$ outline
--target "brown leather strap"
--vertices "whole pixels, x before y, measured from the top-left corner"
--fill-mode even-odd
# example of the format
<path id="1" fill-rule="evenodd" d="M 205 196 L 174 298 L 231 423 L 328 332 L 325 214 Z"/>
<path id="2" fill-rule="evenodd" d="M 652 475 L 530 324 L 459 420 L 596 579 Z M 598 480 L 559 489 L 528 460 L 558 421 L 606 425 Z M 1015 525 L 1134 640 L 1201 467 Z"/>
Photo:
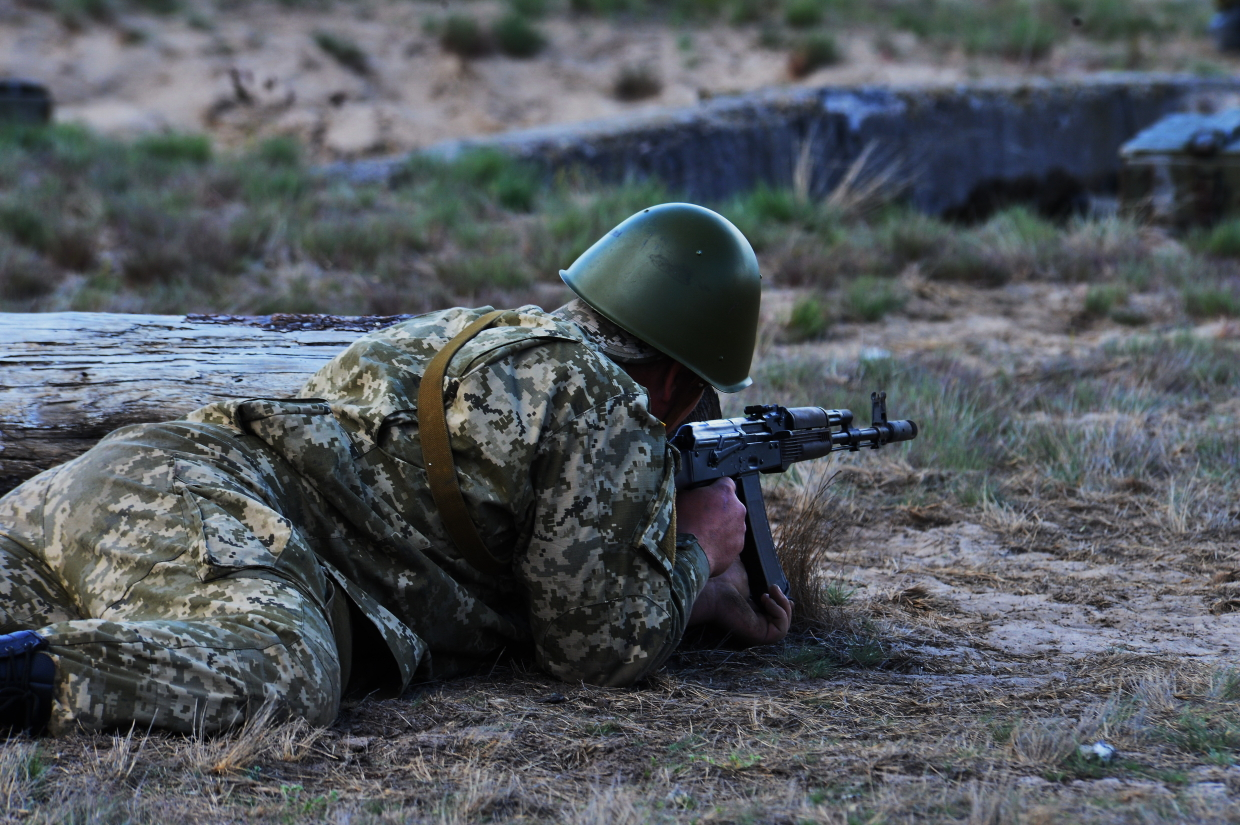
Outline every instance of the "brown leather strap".
<path id="1" fill-rule="evenodd" d="M 457 477 L 447 425 L 443 386 L 447 368 L 452 358 L 461 347 L 489 326 L 503 314 L 504 310 L 496 310 L 483 315 L 460 332 L 430 361 L 421 381 L 418 398 L 418 415 L 421 444 L 431 493 L 446 531 L 462 556 L 479 571 L 491 574 L 502 573 L 507 567 L 492 556 L 481 539 L 467 510 Z"/>

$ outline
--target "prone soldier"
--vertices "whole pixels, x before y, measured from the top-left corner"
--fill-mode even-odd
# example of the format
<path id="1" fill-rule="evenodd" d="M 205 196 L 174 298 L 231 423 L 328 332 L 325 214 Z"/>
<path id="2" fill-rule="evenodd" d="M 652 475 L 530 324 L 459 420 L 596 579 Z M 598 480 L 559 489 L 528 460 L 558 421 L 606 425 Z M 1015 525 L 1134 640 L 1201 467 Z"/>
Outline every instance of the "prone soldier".
<path id="1" fill-rule="evenodd" d="M 345 691 L 399 692 L 415 681 L 474 672 L 505 656 L 525 657 L 560 680 L 629 685 L 661 666 L 691 624 L 713 624 L 746 645 L 779 641 L 788 631 L 793 605 L 778 587 L 751 599 L 741 555 L 747 514 L 730 479 L 677 493 L 677 454 L 665 436 L 694 409 L 708 385 L 729 393 L 747 387 L 758 322 L 761 280 L 752 247 L 729 221 L 698 205 L 666 204 L 644 210 L 617 226 L 560 275 L 578 297 L 553 313 L 531 306 L 504 312 L 458 308 L 431 313 L 362 337 L 315 374 L 295 400 L 258 399 L 213 403 L 177 421 L 118 429 L 81 457 L 38 475 L 0 500 L 0 658 L 0 729 L 35 733 L 130 726 L 209 731 L 234 725 L 268 699 L 315 724 L 331 723 Z"/>

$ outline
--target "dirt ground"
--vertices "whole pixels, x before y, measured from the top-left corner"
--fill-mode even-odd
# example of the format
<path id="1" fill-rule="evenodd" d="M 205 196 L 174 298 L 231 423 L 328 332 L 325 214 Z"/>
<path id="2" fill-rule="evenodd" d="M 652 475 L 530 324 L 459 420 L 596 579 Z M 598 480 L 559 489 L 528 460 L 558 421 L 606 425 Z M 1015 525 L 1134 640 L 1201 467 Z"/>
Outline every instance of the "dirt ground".
<path id="1" fill-rule="evenodd" d="M 506 7 L 490 0 L 341 3 L 319 11 L 252 2 L 217 11 L 207 2 L 189 7 L 202 11 L 170 17 L 124 15 L 108 25 L 93 23 L 74 29 L 36 4 L 0 0 L 0 76 L 25 76 L 48 84 L 58 104 L 57 119 L 84 123 L 107 134 L 130 135 L 162 130 L 206 131 L 222 146 L 239 146 L 254 138 L 286 133 L 302 137 L 320 159 L 397 152 L 449 139 L 507 130 L 617 116 L 664 107 L 686 107 L 713 96 L 778 85 L 951 84 L 982 78 L 1080 75 L 1118 68 L 1229 72 L 1237 65 L 1219 56 L 1205 38 L 1181 38 L 1140 49 L 1125 43 L 1098 44 L 1075 37 L 1056 47 L 1047 59 L 1031 62 L 969 55 L 926 45 L 909 33 L 848 30 L 835 32 L 843 61 L 792 81 L 787 46 L 763 47 L 759 27 L 719 23 L 672 25 L 660 22 L 559 14 L 538 23 L 549 43 L 533 60 L 496 55 L 466 60 L 445 51 L 429 28 L 453 14 L 469 14 L 484 22 L 498 18 Z M 613 88 L 622 71 L 642 69 L 660 81 L 656 95 L 637 101 L 618 101 Z M 365 73 L 343 66 L 317 45 L 312 37 L 320 31 L 353 42 L 365 56 Z"/>
<path id="2" fill-rule="evenodd" d="M 1155 481 L 1127 479 L 1105 490 L 1047 486 L 1016 465 L 1002 480 L 1003 498 L 939 495 L 940 472 L 912 468 L 894 449 L 832 461 L 837 477 L 823 498 L 812 474 L 770 486 L 771 512 L 782 525 L 806 524 L 829 594 L 817 624 L 804 626 L 782 645 L 743 652 L 692 640 L 649 682 L 625 690 L 562 684 L 508 662 L 477 678 L 420 687 L 401 699 L 352 701 L 329 730 L 282 724 L 212 739 L 183 739 L 152 734 L 83 735 L 37 745 L 17 742 L 0 751 L 0 795 L 9 821 L 182 822 L 785 822 L 1240 822 L 1240 674 L 1235 670 L 1240 566 L 1235 498 L 1210 502 Z M 875 324 L 841 324 L 820 342 L 781 345 L 774 331 L 800 293 L 773 290 L 765 305 L 769 327 L 759 372 L 781 360 L 820 365 L 826 384 L 845 383 L 866 358 L 913 359 L 946 351 L 978 370 L 1031 370 L 1051 358 L 1084 371 L 1087 357 L 1139 333 L 1109 322 L 1083 324 L 1078 312 L 1084 287 L 1032 282 L 985 290 L 906 279 L 912 298 L 903 312 Z M 1236 322 L 1216 322 L 1191 332 L 1222 347 L 1240 338 Z M 1235 398 L 1174 414 L 1235 421 Z M 892 396 L 892 416 L 936 415 L 934 410 L 908 408 Z M 923 422 L 922 439 L 943 438 Z"/>

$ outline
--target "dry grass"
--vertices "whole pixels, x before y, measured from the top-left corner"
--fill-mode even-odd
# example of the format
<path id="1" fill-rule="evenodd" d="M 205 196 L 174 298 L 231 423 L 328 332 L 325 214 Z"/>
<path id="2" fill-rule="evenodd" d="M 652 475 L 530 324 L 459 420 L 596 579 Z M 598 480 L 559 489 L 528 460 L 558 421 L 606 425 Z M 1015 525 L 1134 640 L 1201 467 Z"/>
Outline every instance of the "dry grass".
<path id="1" fill-rule="evenodd" d="M 923 435 L 911 444 L 797 469 L 767 489 L 781 553 L 797 602 L 795 630 L 780 646 L 742 651 L 690 643 L 647 683 L 622 690 L 562 684 L 515 666 L 482 677 L 420 686 L 399 700 L 352 703 L 329 730 L 281 720 L 269 704 L 240 729 L 208 739 L 133 730 L 0 747 L 0 790 L 7 820 L 29 822 L 256 822 L 289 823 L 643 822 L 1002 823 L 1240 822 L 1240 675 L 1216 649 L 1240 609 L 1240 509 L 1236 507 L 1238 344 L 1227 332 L 1167 332 L 1188 323 L 1178 291 L 1204 261 L 1213 277 L 1234 264 L 1184 249 L 1161 233 L 1118 221 L 1079 221 L 1060 228 L 1019 209 L 967 228 L 875 205 L 860 195 L 825 205 L 810 198 L 807 170 L 799 170 L 797 191 L 758 190 L 726 206 L 759 244 L 775 282 L 813 284 L 820 311 L 815 344 L 789 344 L 768 327 L 755 377 L 764 401 L 866 409 L 871 390 L 887 389 L 894 414 L 918 419 Z M 411 192 L 472 180 L 468 204 L 422 223 L 397 218 L 381 191 L 371 208 L 353 208 L 339 191 L 308 196 L 316 217 L 294 227 L 295 214 L 244 245 L 264 266 L 236 277 L 292 278 L 282 260 L 310 255 L 319 284 L 346 282 L 354 269 L 383 268 L 394 243 L 412 264 L 365 282 L 365 289 L 407 290 L 412 277 L 481 294 L 522 266 L 548 271 L 659 191 L 571 189 L 560 206 L 528 215 L 498 200 L 522 196 L 519 169 L 483 156 L 458 169 L 410 170 Z M 858 273 L 898 277 L 908 299 L 899 321 L 851 321 L 838 309 Z M 1088 275 L 1125 286 L 1128 308 L 1153 313 L 1136 328 L 1113 319 L 1119 304 L 1085 313 Z M 481 246 L 494 225 L 513 230 L 519 262 Z M 976 336 L 962 319 L 1013 318 L 1002 334 Z M 1100 739 L 1117 750 L 1108 762 L 1081 753 Z M 901 329 L 917 323 L 926 334 L 959 338 L 923 344 Z M 178 254 L 175 225 L 150 254 Z M 1076 627 L 1068 642 L 1029 642 Z M 1047 295 L 1068 296 L 1058 314 L 1045 308 Z M 857 344 L 891 353 L 861 356 Z M 863 193 L 860 171 L 847 190 Z"/>

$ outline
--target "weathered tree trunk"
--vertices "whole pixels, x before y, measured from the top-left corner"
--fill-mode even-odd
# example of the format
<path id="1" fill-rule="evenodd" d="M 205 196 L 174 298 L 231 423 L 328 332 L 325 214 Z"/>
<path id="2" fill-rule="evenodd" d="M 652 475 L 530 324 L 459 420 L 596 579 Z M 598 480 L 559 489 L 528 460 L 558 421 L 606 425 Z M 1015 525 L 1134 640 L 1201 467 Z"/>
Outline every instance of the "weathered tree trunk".
<path id="1" fill-rule="evenodd" d="M 124 315 L 90 313 L 0 314 L 0 495 L 41 471 L 81 454 L 108 432 L 127 424 L 171 420 L 207 403 L 228 398 L 292 397 L 312 373 L 364 332 L 389 325 L 409 316 L 343 318 L 331 316 L 279 315 L 257 317 Z"/>

